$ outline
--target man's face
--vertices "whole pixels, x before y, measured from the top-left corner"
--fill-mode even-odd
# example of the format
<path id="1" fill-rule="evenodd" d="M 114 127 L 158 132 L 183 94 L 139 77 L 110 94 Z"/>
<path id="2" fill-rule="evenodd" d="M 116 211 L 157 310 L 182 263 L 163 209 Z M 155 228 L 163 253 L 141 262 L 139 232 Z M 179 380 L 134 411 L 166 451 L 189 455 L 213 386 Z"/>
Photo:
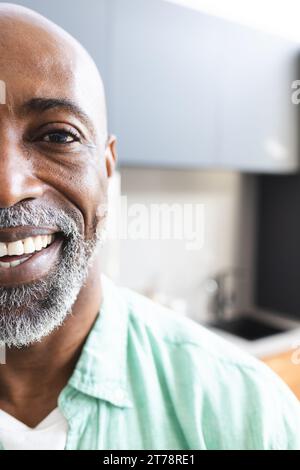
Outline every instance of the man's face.
<path id="1" fill-rule="evenodd" d="M 6 103 L 0 106 L 0 340 L 8 345 L 23 346 L 39 340 L 60 325 L 70 311 L 87 275 L 88 265 L 93 256 L 98 240 L 101 236 L 105 216 L 107 181 L 107 152 L 111 152 L 111 147 L 106 145 L 105 113 L 100 81 L 87 58 L 61 38 L 42 28 L 34 27 L 26 21 L 18 23 L 17 29 L 8 21 L 2 20 L 0 11 L 0 79 L 6 83 Z"/>

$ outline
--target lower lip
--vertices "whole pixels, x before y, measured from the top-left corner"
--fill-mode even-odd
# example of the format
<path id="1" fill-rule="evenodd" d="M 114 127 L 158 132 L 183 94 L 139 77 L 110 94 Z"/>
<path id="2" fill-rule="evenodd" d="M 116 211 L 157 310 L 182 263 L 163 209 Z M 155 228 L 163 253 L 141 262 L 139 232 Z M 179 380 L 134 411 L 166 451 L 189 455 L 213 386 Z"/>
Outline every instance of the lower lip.
<path id="1" fill-rule="evenodd" d="M 46 276 L 54 265 L 58 262 L 63 241 L 63 237 L 57 237 L 48 247 L 44 248 L 40 251 L 35 253 L 22 263 L 14 267 L 6 268 L 0 267 L 0 286 L 10 286 L 12 287 L 33 282 L 38 280 Z"/>

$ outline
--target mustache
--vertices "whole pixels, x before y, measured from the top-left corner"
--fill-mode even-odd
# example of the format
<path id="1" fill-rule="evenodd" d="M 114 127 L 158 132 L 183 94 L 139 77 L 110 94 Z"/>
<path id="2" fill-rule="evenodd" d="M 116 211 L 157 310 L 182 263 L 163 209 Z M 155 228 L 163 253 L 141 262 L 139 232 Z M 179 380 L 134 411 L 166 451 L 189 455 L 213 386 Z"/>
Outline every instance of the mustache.
<path id="1" fill-rule="evenodd" d="M 62 209 L 56 209 L 48 207 L 38 206 L 33 206 L 31 202 L 25 201 L 10 207 L 0 209 L 0 229 L 11 228 L 19 226 L 32 226 L 37 227 L 42 226 L 51 228 L 55 227 L 67 237 L 79 237 L 81 236 L 79 228 L 78 216 L 74 213 L 68 212 Z"/>

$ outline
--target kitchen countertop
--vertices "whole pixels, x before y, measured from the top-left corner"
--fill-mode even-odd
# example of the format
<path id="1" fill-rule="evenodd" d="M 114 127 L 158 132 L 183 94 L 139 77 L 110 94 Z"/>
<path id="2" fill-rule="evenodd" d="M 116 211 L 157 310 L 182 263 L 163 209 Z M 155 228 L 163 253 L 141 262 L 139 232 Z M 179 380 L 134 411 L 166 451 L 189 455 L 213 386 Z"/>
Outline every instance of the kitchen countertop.
<path id="1" fill-rule="evenodd" d="M 251 313 L 252 318 L 262 319 L 263 318 L 268 324 L 282 328 L 287 328 L 284 332 L 255 340 L 247 340 L 214 327 L 209 327 L 212 331 L 250 353 L 258 357 L 264 357 L 273 356 L 293 349 L 300 348 L 300 321 L 295 321 L 273 313 L 256 310 Z"/>

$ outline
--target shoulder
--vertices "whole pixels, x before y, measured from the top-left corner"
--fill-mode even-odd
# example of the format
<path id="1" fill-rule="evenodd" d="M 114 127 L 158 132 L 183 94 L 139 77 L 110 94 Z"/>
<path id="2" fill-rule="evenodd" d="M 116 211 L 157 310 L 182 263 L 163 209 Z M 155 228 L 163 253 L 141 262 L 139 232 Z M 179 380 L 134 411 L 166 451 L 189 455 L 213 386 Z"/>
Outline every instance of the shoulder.
<path id="1" fill-rule="evenodd" d="M 195 428 L 201 421 L 204 428 L 210 429 L 215 422 L 213 441 L 209 447 L 230 448 L 230 442 L 238 448 L 300 448 L 300 440 L 297 435 L 300 424 L 300 408 L 296 399 L 283 382 L 264 364 L 195 322 L 179 315 L 126 288 L 119 288 L 119 293 L 126 303 L 128 314 L 128 337 L 131 350 L 145 366 L 146 370 L 156 370 L 163 378 L 175 407 L 181 407 L 182 422 L 186 421 L 186 426 L 192 428 L 191 421 L 187 422 L 185 417 L 192 409 L 195 417 Z M 227 445 L 224 439 L 224 426 L 227 427 Z M 208 432 L 207 442 L 211 438 Z M 182 399 L 185 395 L 187 402 Z"/>
<path id="2" fill-rule="evenodd" d="M 172 350 L 177 348 L 182 350 L 186 349 L 192 352 L 195 351 L 198 357 L 204 356 L 207 361 L 219 362 L 222 366 L 227 365 L 234 368 L 244 367 L 250 369 L 259 367 L 259 362 L 253 357 L 249 355 L 200 324 L 189 318 L 181 315 L 165 307 L 158 304 L 138 293 L 126 288 L 119 288 L 119 292 L 126 303 L 129 319 L 129 330 L 133 333 L 140 334 L 141 339 L 151 338 L 154 343 L 160 344 Z M 265 371 L 265 366 L 261 367 Z"/>

